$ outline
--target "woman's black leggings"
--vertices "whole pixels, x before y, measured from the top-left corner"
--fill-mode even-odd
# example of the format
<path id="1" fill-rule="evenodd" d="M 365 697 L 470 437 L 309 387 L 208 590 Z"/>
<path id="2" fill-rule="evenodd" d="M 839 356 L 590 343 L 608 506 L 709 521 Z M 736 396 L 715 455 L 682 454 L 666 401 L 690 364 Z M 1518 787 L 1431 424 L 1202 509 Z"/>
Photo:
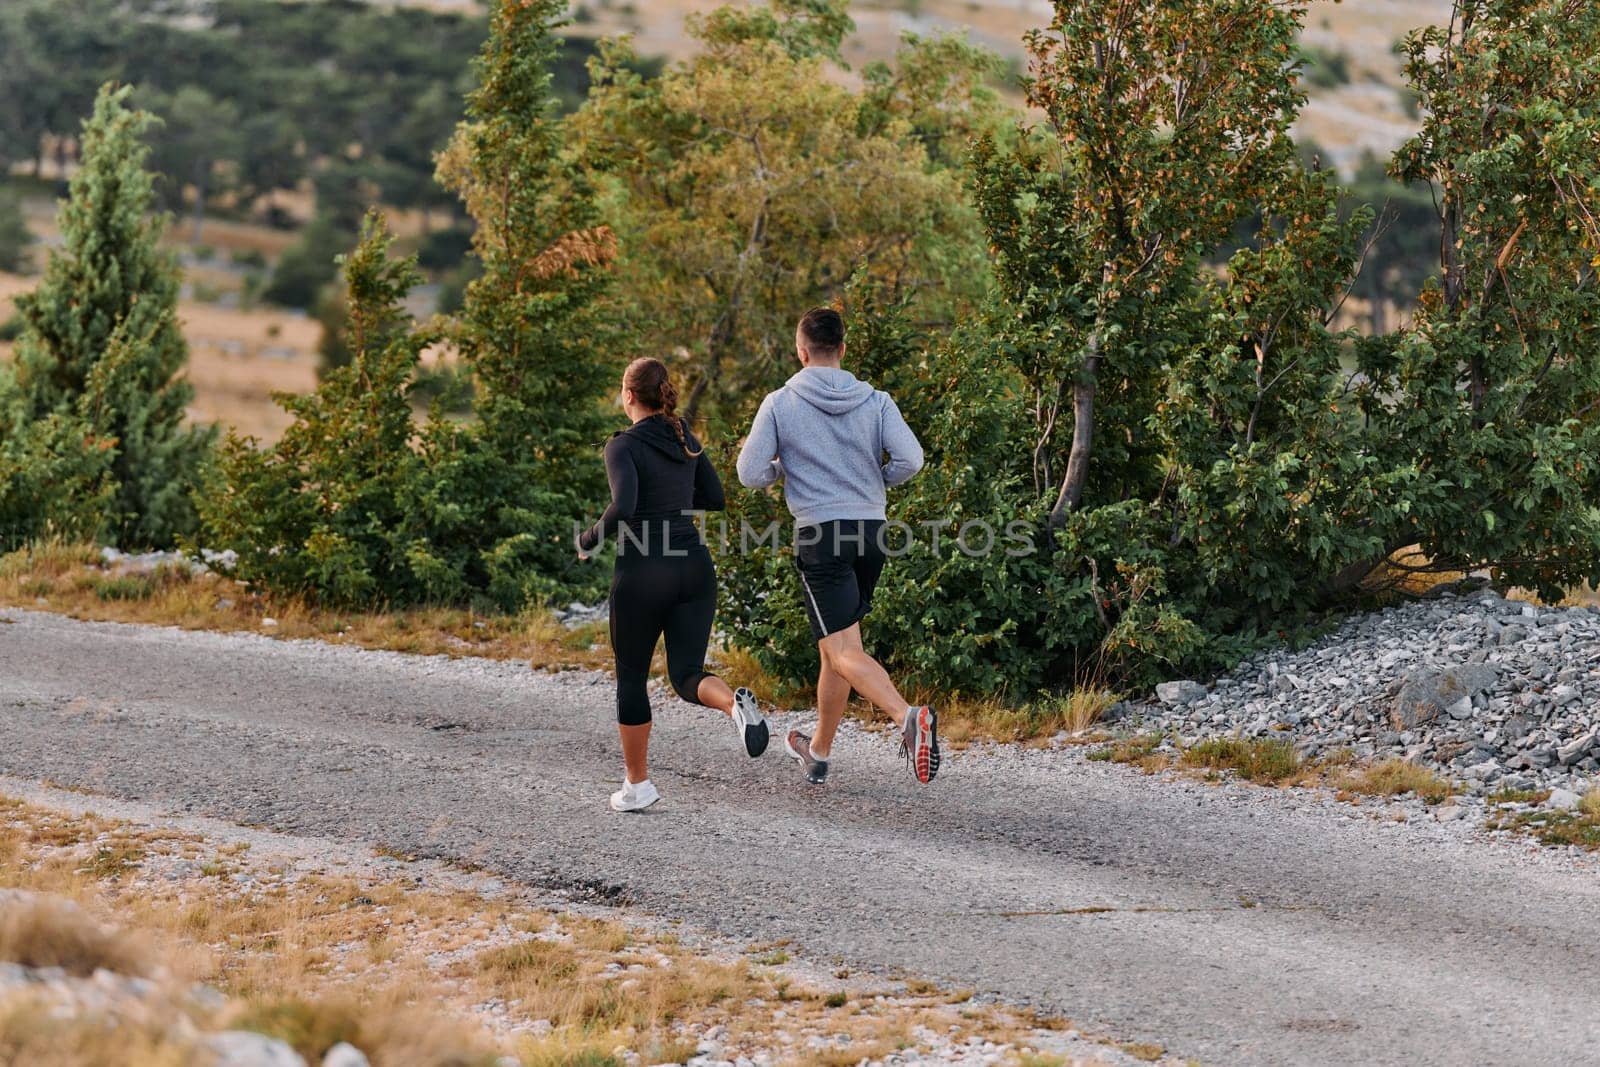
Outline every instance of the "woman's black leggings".
<path id="1" fill-rule="evenodd" d="M 709 552 L 701 545 L 675 556 L 618 555 L 610 597 L 610 629 L 618 686 L 618 722 L 626 726 L 644 725 L 652 720 L 647 683 L 655 646 L 664 633 L 669 676 L 676 692 L 687 702 L 699 704 L 698 688 L 707 676 L 704 663 L 716 606 L 716 574 Z"/>

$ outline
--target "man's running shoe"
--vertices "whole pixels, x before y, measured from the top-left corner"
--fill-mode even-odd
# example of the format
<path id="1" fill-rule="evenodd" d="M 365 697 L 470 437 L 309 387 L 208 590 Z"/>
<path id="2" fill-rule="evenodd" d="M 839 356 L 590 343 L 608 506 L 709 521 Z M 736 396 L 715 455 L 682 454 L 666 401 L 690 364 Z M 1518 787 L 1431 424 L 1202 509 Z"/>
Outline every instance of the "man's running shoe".
<path id="1" fill-rule="evenodd" d="M 786 748 L 789 755 L 800 763 L 808 782 L 819 785 L 825 783 L 828 777 L 829 765 L 827 760 L 818 759 L 812 754 L 810 746 L 811 737 L 797 730 L 793 730 L 786 737 Z"/>
<path id="2" fill-rule="evenodd" d="M 917 780 L 925 784 L 932 781 L 937 774 L 941 761 L 936 729 L 936 712 L 931 707 L 923 706 L 908 709 L 903 729 L 902 750 Z"/>
<path id="3" fill-rule="evenodd" d="M 661 799 L 657 788 L 648 779 L 640 783 L 625 782 L 621 789 L 611 794 L 610 805 L 613 810 L 619 812 L 635 812 L 644 810 Z"/>
<path id="4" fill-rule="evenodd" d="M 747 688 L 740 687 L 734 694 L 733 723 L 739 728 L 747 754 L 753 758 L 761 756 L 768 747 L 770 736 L 769 724 L 761 713 L 754 693 Z"/>

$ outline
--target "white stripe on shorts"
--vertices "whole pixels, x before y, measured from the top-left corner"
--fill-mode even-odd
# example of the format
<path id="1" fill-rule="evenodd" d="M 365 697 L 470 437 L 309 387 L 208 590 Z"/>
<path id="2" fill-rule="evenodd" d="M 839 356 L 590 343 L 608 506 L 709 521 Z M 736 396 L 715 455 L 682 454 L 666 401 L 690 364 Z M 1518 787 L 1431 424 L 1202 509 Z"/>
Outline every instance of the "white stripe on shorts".
<path id="1" fill-rule="evenodd" d="M 806 579 L 804 571 L 800 568 L 796 568 L 809 602 L 819 630 L 824 638 L 830 635 L 824 618 Z"/>

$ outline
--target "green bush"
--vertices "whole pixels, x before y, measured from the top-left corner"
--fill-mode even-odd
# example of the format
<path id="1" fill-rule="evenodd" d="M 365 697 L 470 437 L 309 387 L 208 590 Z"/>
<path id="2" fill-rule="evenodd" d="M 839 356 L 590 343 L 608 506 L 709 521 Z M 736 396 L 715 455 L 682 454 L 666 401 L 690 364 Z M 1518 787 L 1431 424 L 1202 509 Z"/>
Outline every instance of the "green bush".
<path id="1" fill-rule="evenodd" d="M 1600 352 L 1594 267 L 1600 260 L 1600 229 L 1589 207 L 1600 170 L 1590 147 L 1600 135 L 1600 11 L 1565 16 L 1557 3 L 1491 3 L 1477 22 L 1412 38 L 1409 68 L 1424 105 L 1424 133 L 1396 156 L 1396 178 L 1440 189 L 1448 259 L 1408 329 L 1367 339 L 1330 328 L 1361 263 L 1373 212 L 1349 207 L 1331 174 L 1305 168 L 1286 134 L 1300 99 L 1288 55 L 1300 16 L 1261 0 L 1246 33 L 1222 32 L 1224 0 L 1180 10 L 1146 0 L 1140 38 L 1111 40 L 1097 4 L 1059 0 L 1055 33 L 1037 38 L 1029 100 L 1050 122 L 1008 148 L 979 144 L 976 189 L 999 288 L 989 312 L 935 344 L 913 335 L 897 308 L 864 294 L 850 310 L 851 348 L 862 376 L 893 392 L 928 450 L 928 468 L 890 499 L 895 519 L 1031 523 L 1040 552 L 1022 557 L 917 551 L 891 562 L 865 633 L 890 668 L 909 681 L 972 694 L 1014 694 L 1090 681 L 1139 686 L 1173 674 L 1211 671 L 1263 643 L 1288 639 L 1361 602 L 1364 582 L 1398 551 L 1419 544 L 1423 570 L 1480 570 L 1558 598 L 1566 587 L 1600 577 Z M 721 559 L 729 632 L 786 682 L 804 682 L 816 666 L 787 557 L 768 551 Z M 774 494 L 738 494 L 733 508 L 758 526 L 781 512 Z M 1211 77 L 1216 83 L 1189 102 L 1149 86 Z M 1440 54 L 1461 56 L 1459 69 L 1444 71 Z M 1486 125 L 1481 100 L 1502 101 Z M 1118 50 L 1113 72 L 1096 58 Z"/>
<path id="2" fill-rule="evenodd" d="M 343 231 L 329 218 L 319 215 L 305 229 L 298 240 L 284 252 L 261 295 L 264 300 L 286 307 L 310 310 L 338 275 L 337 257 L 348 247 L 351 238 L 348 232 Z"/>
<path id="3" fill-rule="evenodd" d="M 1330 89 L 1351 83 L 1350 66 L 1350 57 L 1345 51 L 1306 47 L 1303 51 L 1303 73 L 1306 83 L 1318 88 Z"/>

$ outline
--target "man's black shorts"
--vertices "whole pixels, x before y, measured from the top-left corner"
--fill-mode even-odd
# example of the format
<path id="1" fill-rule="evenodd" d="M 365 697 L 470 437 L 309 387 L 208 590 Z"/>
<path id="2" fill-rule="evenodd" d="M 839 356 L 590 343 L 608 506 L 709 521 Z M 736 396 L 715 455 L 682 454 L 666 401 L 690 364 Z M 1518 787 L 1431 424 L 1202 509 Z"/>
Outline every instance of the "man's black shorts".
<path id="1" fill-rule="evenodd" d="M 807 616 L 815 639 L 820 640 L 860 622 L 869 611 L 872 595 L 885 564 L 885 555 L 881 541 L 884 520 L 835 520 L 816 525 L 799 527 L 796 531 L 795 554 Z"/>

